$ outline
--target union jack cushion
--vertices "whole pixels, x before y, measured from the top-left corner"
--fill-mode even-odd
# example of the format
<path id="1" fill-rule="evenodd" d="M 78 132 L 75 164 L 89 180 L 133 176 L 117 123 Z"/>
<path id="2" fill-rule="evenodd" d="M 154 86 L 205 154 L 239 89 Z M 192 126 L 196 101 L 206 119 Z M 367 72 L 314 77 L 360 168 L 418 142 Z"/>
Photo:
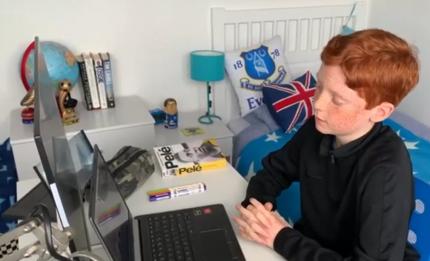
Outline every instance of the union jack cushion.
<path id="1" fill-rule="evenodd" d="M 316 86 L 316 80 L 308 70 L 306 73 L 287 84 L 279 84 L 268 82 L 263 84 L 263 100 L 274 118 L 277 122 L 285 131 L 289 131 L 296 125 L 302 123 L 313 115 L 313 98 Z"/>

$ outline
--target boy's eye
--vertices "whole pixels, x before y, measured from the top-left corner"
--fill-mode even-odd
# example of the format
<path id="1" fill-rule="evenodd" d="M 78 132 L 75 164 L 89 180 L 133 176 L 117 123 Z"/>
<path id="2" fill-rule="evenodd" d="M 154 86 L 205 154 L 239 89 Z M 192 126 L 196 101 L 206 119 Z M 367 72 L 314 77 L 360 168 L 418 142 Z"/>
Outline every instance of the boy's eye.
<path id="1" fill-rule="evenodd" d="M 333 99 L 333 103 L 336 105 L 342 105 L 346 102 L 344 100 L 338 97 L 334 97 Z"/>

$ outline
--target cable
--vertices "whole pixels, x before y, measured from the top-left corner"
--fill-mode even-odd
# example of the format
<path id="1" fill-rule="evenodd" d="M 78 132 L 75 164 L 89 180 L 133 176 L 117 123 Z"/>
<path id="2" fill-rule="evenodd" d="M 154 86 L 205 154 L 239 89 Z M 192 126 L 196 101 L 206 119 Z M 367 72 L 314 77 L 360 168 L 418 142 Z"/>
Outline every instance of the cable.
<path id="1" fill-rule="evenodd" d="M 357 5 L 357 2 L 354 2 L 353 6 L 349 15 L 346 22 L 345 21 L 344 25 L 347 25 L 350 21 L 354 13 L 355 9 Z"/>
<path id="2" fill-rule="evenodd" d="M 31 215 L 31 216 L 40 218 L 43 224 L 45 232 L 45 239 L 48 251 L 52 257 L 58 260 L 63 261 L 67 261 L 71 260 L 61 255 L 55 250 L 53 241 L 52 230 L 51 219 L 49 215 L 48 209 L 45 205 L 41 204 L 40 204 L 36 206 L 35 207 Z"/>
<path id="3" fill-rule="evenodd" d="M 100 261 L 104 260 L 102 259 L 98 256 L 87 251 L 80 251 L 72 253 L 72 261 L 73 259 L 81 257 L 86 258 L 92 261 Z M 82 259 L 77 259 L 80 260 Z"/>

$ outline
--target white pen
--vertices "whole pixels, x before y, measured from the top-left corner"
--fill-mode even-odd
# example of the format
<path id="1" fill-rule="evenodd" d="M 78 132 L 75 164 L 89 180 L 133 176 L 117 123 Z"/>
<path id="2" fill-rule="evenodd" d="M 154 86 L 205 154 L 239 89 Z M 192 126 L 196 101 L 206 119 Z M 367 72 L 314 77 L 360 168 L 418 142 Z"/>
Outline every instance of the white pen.
<path id="1" fill-rule="evenodd" d="M 203 192 L 206 191 L 207 187 L 206 186 L 203 182 L 198 182 L 200 183 L 196 183 L 179 186 L 168 188 L 164 188 L 153 190 L 147 192 L 150 201 L 156 201 L 164 199 L 168 199 L 177 197 L 181 196 L 190 195 Z"/>

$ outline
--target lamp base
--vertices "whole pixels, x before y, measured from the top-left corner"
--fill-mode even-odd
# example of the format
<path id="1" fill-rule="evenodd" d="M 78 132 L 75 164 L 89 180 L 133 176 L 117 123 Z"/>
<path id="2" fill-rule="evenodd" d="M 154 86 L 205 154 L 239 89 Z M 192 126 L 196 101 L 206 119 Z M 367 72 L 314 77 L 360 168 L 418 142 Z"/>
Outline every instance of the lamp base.
<path id="1" fill-rule="evenodd" d="M 212 119 L 216 119 L 221 120 L 221 117 L 214 114 L 205 113 L 207 114 L 200 116 L 198 120 L 200 122 L 198 123 L 207 124 L 211 124 L 215 121 Z"/>

